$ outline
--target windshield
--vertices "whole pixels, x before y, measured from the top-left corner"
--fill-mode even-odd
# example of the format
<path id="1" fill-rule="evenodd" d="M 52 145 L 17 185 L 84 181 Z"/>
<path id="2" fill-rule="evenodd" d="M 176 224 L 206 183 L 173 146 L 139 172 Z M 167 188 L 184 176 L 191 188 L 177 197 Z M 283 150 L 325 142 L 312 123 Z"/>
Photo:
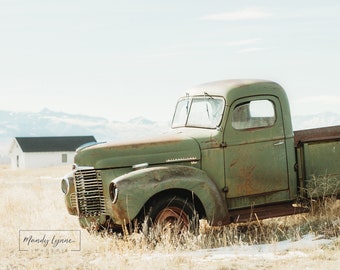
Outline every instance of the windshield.
<path id="1" fill-rule="evenodd" d="M 209 95 L 194 97 L 184 97 L 179 100 L 177 104 L 172 124 L 172 128 L 183 127 L 191 127 L 210 128 L 214 128 L 218 127 L 221 121 L 223 113 L 224 107 L 224 99 L 220 97 L 213 97 Z"/>

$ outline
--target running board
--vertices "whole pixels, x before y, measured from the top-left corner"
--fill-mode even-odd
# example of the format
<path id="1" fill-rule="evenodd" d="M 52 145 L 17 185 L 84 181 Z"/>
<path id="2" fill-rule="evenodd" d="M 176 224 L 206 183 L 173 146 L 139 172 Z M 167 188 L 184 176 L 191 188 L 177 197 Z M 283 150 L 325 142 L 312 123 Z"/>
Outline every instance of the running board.
<path id="1" fill-rule="evenodd" d="M 255 207 L 231 210 L 229 212 L 231 218 L 231 222 L 246 222 L 259 219 L 258 220 L 276 217 L 298 214 L 308 212 L 308 208 L 305 208 L 297 206 L 293 206 L 293 202 L 287 202 L 283 203 L 261 206 L 255 206 Z"/>

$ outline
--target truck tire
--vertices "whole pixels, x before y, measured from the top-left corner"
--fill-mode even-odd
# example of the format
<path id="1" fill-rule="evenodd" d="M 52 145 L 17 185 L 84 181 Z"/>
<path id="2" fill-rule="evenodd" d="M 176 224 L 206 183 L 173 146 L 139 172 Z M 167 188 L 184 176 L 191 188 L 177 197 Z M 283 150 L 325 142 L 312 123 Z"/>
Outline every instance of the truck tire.
<path id="1" fill-rule="evenodd" d="M 143 227 L 143 232 L 149 231 L 149 227 L 155 228 L 159 228 L 163 231 L 167 231 L 169 230 L 173 232 L 180 233 L 187 231 L 195 231 L 196 228 L 198 228 L 198 220 L 194 205 L 190 200 L 179 197 L 173 196 L 168 196 L 151 202 L 148 208 L 148 213 L 145 217 Z"/>

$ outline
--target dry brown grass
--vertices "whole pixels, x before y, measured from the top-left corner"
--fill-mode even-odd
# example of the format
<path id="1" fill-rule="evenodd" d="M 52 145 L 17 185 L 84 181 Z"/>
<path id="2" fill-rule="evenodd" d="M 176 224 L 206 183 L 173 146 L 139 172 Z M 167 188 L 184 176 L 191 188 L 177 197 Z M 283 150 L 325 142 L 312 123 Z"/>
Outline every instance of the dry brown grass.
<path id="1" fill-rule="evenodd" d="M 81 251 L 75 251 L 56 249 L 42 249 L 23 251 L 19 251 L 19 230 L 80 230 L 77 218 L 68 214 L 63 201 L 63 196 L 60 190 L 60 177 L 69 172 L 69 167 L 60 167 L 35 170 L 25 170 L 13 171 L 2 165 L 0 172 L 1 219 L 0 224 L 1 253 L 0 269 L 158 269 L 273 269 L 308 268 L 337 269 L 339 264 L 340 250 L 339 232 L 340 228 L 340 208 L 339 201 L 327 201 L 325 207 L 311 215 L 307 214 L 255 222 L 247 224 L 235 224 L 220 228 L 212 228 L 202 222 L 199 235 L 190 234 L 177 236 L 155 232 L 147 236 L 138 233 L 122 236 L 113 235 L 107 236 L 90 235 L 85 230 L 81 230 Z M 314 247 L 307 246 L 299 249 L 289 248 L 283 251 L 276 248 L 281 240 L 289 239 L 297 240 L 307 233 L 311 233 L 328 238 L 332 236 L 331 244 Z M 263 243 L 271 243 L 274 258 L 269 258 L 260 252 Z M 221 256 L 215 256 L 215 248 L 230 246 L 232 253 Z M 254 245 L 254 253 L 244 255 L 242 246 Z"/>

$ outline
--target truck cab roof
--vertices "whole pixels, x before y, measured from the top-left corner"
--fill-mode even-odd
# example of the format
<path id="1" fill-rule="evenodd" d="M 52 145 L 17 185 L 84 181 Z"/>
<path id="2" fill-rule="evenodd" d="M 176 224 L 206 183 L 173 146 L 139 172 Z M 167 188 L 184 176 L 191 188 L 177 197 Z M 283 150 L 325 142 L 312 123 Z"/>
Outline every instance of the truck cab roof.
<path id="1" fill-rule="evenodd" d="M 236 100 L 237 96 L 258 95 L 262 95 L 264 94 L 277 96 L 281 98 L 287 99 L 286 95 L 282 87 L 278 84 L 272 81 L 267 80 L 251 79 L 233 79 L 229 80 L 224 80 L 216 81 L 198 85 L 191 88 L 186 92 L 190 96 L 197 96 L 204 95 L 219 96 L 223 97 L 227 99 L 227 105 L 229 105 L 231 101 Z M 241 91 L 242 88 L 246 92 Z M 248 87 L 251 86 L 251 88 Z"/>

